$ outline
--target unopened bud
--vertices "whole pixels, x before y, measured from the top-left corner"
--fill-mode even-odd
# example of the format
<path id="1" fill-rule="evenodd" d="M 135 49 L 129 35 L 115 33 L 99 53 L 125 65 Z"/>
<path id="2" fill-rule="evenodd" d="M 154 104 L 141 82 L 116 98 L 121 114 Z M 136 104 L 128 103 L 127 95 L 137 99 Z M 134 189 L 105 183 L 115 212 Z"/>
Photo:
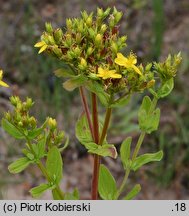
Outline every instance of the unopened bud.
<path id="1" fill-rule="evenodd" d="M 147 88 L 150 88 L 154 86 L 155 82 L 154 78 L 153 80 L 150 80 L 147 84 Z"/>
<path id="2" fill-rule="evenodd" d="M 100 18 L 102 18 L 104 14 L 104 12 L 102 8 L 97 8 L 97 16 Z"/>
<path id="3" fill-rule="evenodd" d="M 87 50 L 87 56 L 90 56 L 93 52 L 94 51 L 92 47 L 89 47 Z"/>
<path id="4" fill-rule="evenodd" d="M 23 123 L 20 121 L 19 123 L 18 121 L 18 126 L 21 127 L 23 127 Z"/>
<path id="5" fill-rule="evenodd" d="M 145 70 L 147 71 L 151 71 L 152 65 L 152 63 L 150 63 L 146 65 Z"/>
<path id="6" fill-rule="evenodd" d="M 118 47 L 116 43 L 114 42 L 112 42 L 111 49 L 113 52 L 114 53 L 116 54 L 118 51 Z"/>
<path id="7" fill-rule="evenodd" d="M 5 118 L 9 121 L 11 121 L 11 115 L 9 111 L 6 113 L 5 114 Z"/>
<path id="8" fill-rule="evenodd" d="M 26 107 L 28 110 L 31 106 L 32 108 L 33 103 L 34 104 L 32 100 L 32 99 L 27 97 L 26 102 Z"/>
<path id="9" fill-rule="evenodd" d="M 75 57 L 79 57 L 81 53 L 81 51 L 79 47 L 76 47 L 73 52 L 74 52 L 75 56 Z"/>
<path id="10" fill-rule="evenodd" d="M 53 45 L 55 45 L 55 41 L 53 36 L 49 35 L 47 36 L 48 44 Z"/>
<path id="11" fill-rule="evenodd" d="M 61 42 L 63 34 L 62 30 L 59 28 L 55 30 L 54 35 L 55 41 L 59 44 Z"/>
<path id="12" fill-rule="evenodd" d="M 76 43 L 79 44 L 81 43 L 82 38 L 81 33 L 77 33 L 76 36 Z"/>
<path id="13" fill-rule="evenodd" d="M 94 80 L 98 80 L 100 78 L 96 75 L 98 74 L 93 73 L 89 73 L 88 77 Z"/>
<path id="14" fill-rule="evenodd" d="M 50 117 L 48 119 L 48 124 L 51 129 L 55 129 L 57 127 L 57 123 L 56 120 Z"/>
<path id="15" fill-rule="evenodd" d="M 83 58 L 81 58 L 81 61 L 79 65 L 77 66 L 81 69 L 79 70 L 86 70 L 87 66 L 87 63 L 85 59 Z"/>
<path id="16" fill-rule="evenodd" d="M 104 23 L 101 27 L 100 32 L 101 33 L 103 34 L 107 29 L 107 25 L 105 24 Z"/>
<path id="17" fill-rule="evenodd" d="M 62 57 L 62 53 L 61 49 L 60 49 L 56 46 L 55 45 L 52 49 L 54 53 L 58 58 Z"/>
<path id="18" fill-rule="evenodd" d="M 87 26 L 90 27 L 92 24 L 92 17 L 88 17 L 86 21 Z"/>
<path id="19" fill-rule="evenodd" d="M 72 20 L 70 19 L 66 19 L 66 25 L 68 29 L 72 29 Z"/>
<path id="20" fill-rule="evenodd" d="M 95 38 L 95 44 L 98 48 L 102 43 L 102 35 L 101 34 L 97 34 Z"/>
<path id="21" fill-rule="evenodd" d="M 53 32 L 53 29 L 51 23 L 47 22 L 45 24 L 46 31 L 50 34 L 54 33 Z"/>

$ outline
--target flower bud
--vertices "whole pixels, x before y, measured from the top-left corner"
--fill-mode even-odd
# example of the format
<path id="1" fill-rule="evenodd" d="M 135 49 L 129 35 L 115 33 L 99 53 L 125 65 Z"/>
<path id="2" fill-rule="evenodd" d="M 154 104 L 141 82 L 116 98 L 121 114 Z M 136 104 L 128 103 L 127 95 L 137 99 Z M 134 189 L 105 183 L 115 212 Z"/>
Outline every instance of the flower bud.
<path id="1" fill-rule="evenodd" d="M 19 121 L 18 124 L 19 127 L 23 127 L 23 125 L 22 121 Z"/>
<path id="2" fill-rule="evenodd" d="M 49 35 L 47 37 L 48 43 L 46 44 L 55 45 L 55 41 L 53 36 Z"/>
<path id="3" fill-rule="evenodd" d="M 104 12 L 102 8 L 97 8 L 97 17 L 102 18 L 104 14 Z"/>
<path id="4" fill-rule="evenodd" d="M 78 66 L 80 70 L 86 70 L 87 66 L 87 63 L 85 59 L 83 58 L 81 58 L 80 64 Z"/>
<path id="5" fill-rule="evenodd" d="M 82 37 L 81 33 L 77 33 L 76 36 L 76 43 L 79 44 L 81 43 Z"/>
<path id="6" fill-rule="evenodd" d="M 5 118 L 9 121 L 11 121 L 11 115 L 9 111 L 5 113 Z"/>
<path id="7" fill-rule="evenodd" d="M 36 127 L 37 123 L 36 119 L 32 116 L 33 117 L 30 117 L 28 121 L 29 121 L 29 123 L 32 127 Z"/>
<path id="8" fill-rule="evenodd" d="M 114 42 L 112 42 L 111 49 L 115 55 L 118 51 L 118 47 L 116 43 Z"/>
<path id="9" fill-rule="evenodd" d="M 95 36 L 95 31 L 91 28 L 89 28 L 88 31 L 91 38 L 94 38 Z"/>
<path id="10" fill-rule="evenodd" d="M 88 27 L 92 26 L 92 20 L 93 22 L 92 17 L 88 17 L 86 21 L 86 23 Z"/>
<path id="11" fill-rule="evenodd" d="M 54 54 L 59 58 L 63 57 L 62 56 L 62 52 L 61 49 L 60 49 L 56 46 L 55 45 L 52 49 Z"/>
<path id="12" fill-rule="evenodd" d="M 150 88 L 154 86 L 155 82 L 155 80 L 153 79 L 151 80 L 147 83 L 147 88 Z"/>
<path id="13" fill-rule="evenodd" d="M 111 8 L 109 6 L 104 12 L 103 17 L 106 18 L 109 14 L 111 10 Z"/>
<path id="14" fill-rule="evenodd" d="M 81 51 L 79 47 L 76 47 L 73 51 L 75 55 L 75 57 L 79 57 L 81 53 Z"/>
<path id="15" fill-rule="evenodd" d="M 61 42 L 63 34 L 62 30 L 59 28 L 55 30 L 54 35 L 55 41 L 59 44 Z"/>
<path id="16" fill-rule="evenodd" d="M 46 22 L 45 25 L 46 31 L 50 34 L 54 33 L 53 32 L 53 29 L 51 23 L 50 22 Z"/>
<path id="17" fill-rule="evenodd" d="M 99 76 L 98 78 L 97 74 L 93 73 L 89 73 L 88 77 L 94 80 L 99 80 Z"/>
<path id="18" fill-rule="evenodd" d="M 72 29 L 72 20 L 70 19 L 66 19 L 66 25 L 68 29 Z"/>
<path id="19" fill-rule="evenodd" d="M 95 45 L 98 47 L 100 47 L 102 43 L 102 35 L 101 34 L 97 34 L 95 38 Z"/>
<path id="20" fill-rule="evenodd" d="M 93 53 L 94 49 L 92 47 L 88 47 L 87 52 L 87 56 L 89 56 Z"/>
<path id="21" fill-rule="evenodd" d="M 57 127 L 57 123 L 56 120 L 50 117 L 48 119 L 48 124 L 50 128 L 51 129 L 55 129 Z"/>
<path id="22" fill-rule="evenodd" d="M 31 106 L 32 108 L 32 106 L 34 103 L 31 98 L 28 98 L 27 96 L 26 103 L 26 107 L 28 110 Z"/>
<path id="23" fill-rule="evenodd" d="M 101 26 L 100 33 L 102 34 L 107 30 L 107 26 L 108 25 L 104 24 Z"/>
<path id="24" fill-rule="evenodd" d="M 14 106 L 16 106 L 20 103 L 22 102 L 20 101 L 19 97 L 15 96 L 11 96 L 10 99 L 11 104 Z"/>

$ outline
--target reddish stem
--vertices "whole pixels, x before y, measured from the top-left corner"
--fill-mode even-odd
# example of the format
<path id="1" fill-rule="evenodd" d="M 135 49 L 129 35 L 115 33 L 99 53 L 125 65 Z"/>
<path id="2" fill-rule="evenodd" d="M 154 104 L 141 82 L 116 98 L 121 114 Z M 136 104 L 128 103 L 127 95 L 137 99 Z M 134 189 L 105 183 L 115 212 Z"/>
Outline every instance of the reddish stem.
<path id="1" fill-rule="evenodd" d="M 96 155 L 94 155 L 94 163 L 93 170 L 92 185 L 92 189 L 91 194 L 92 200 L 97 200 L 98 198 L 98 182 L 99 174 L 100 160 L 100 156 Z M 94 140 L 97 145 L 99 142 L 99 128 L 98 117 L 97 102 L 97 98 L 95 94 L 93 92 L 92 95 L 92 116 L 93 122 Z"/>
<path id="2" fill-rule="evenodd" d="M 93 127 L 92 124 L 90 116 L 90 113 L 88 105 L 85 94 L 84 95 L 84 91 L 82 85 L 79 89 L 80 90 L 80 94 L 82 101 L 83 105 L 86 115 L 90 131 L 93 138 L 94 139 Z"/>

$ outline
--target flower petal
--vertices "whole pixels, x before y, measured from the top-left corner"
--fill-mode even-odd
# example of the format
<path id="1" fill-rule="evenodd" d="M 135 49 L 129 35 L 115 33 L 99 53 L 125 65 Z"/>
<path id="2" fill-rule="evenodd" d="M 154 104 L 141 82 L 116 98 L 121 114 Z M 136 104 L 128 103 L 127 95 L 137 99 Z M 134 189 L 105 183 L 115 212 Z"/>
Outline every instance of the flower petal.
<path id="1" fill-rule="evenodd" d="M 40 49 L 38 53 L 39 54 L 46 50 L 48 46 L 49 45 L 44 44 L 46 45 L 43 45 Z"/>
<path id="2" fill-rule="evenodd" d="M 122 55 L 121 53 L 117 53 L 117 58 L 115 58 L 114 62 L 119 65 L 121 66 L 125 66 L 127 63 L 127 58 Z"/>
<path id="3" fill-rule="evenodd" d="M 34 46 L 35 47 L 42 47 L 47 44 L 43 41 L 39 41 L 41 42 L 37 42 Z"/>
<path id="4" fill-rule="evenodd" d="M 123 76 L 120 74 L 114 73 L 116 74 L 112 74 L 111 77 L 112 78 L 121 78 Z"/>
<path id="5" fill-rule="evenodd" d="M 142 74 L 140 70 L 139 70 L 137 66 L 133 65 L 132 66 L 132 67 L 136 73 L 137 73 L 142 76 Z"/>
<path id="6" fill-rule="evenodd" d="M 4 82 L 0 80 L 0 86 L 7 87 L 9 87 L 9 85 Z"/>

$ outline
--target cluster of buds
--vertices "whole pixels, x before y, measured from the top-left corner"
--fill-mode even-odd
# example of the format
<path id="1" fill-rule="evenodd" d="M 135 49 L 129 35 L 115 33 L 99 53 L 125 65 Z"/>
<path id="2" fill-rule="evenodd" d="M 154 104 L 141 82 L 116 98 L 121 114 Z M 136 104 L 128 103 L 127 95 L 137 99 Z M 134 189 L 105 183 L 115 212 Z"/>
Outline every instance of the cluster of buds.
<path id="1" fill-rule="evenodd" d="M 178 54 L 173 56 L 169 55 L 165 61 L 166 62 L 158 63 L 154 63 L 154 70 L 157 71 L 157 72 L 160 76 L 161 80 L 164 81 L 168 80 L 176 76 L 177 71 L 182 59 L 180 51 Z"/>
<path id="2" fill-rule="evenodd" d="M 40 48 L 39 53 L 44 51 L 55 56 L 71 67 L 75 73 L 75 76 L 80 75 L 84 76 L 86 80 L 90 80 L 95 85 L 96 82 L 100 83 L 106 92 L 110 94 L 121 92 L 127 92 L 130 94 L 134 92 L 142 92 L 146 89 L 154 88 L 155 84 L 155 80 L 160 80 L 155 77 L 157 73 L 161 81 L 164 79 L 168 80 L 176 75 L 177 69 L 181 61 L 181 56 L 179 54 L 173 57 L 169 56 L 165 62 L 161 63 L 150 63 L 145 66 L 141 64 L 137 64 L 137 57 L 132 51 L 127 57 L 123 56 L 120 50 L 126 46 L 126 36 L 119 36 L 119 27 L 118 23 L 122 16 L 122 12 L 119 12 L 114 6 L 113 11 L 109 8 L 105 10 L 98 8 L 95 17 L 93 13 L 89 14 L 85 11 L 81 13 L 81 18 L 68 19 L 67 18 L 65 32 L 58 28 L 54 30 L 50 23 L 46 23 L 46 30 L 41 37 L 41 41 L 34 46 Z M 69 76 L 67 72 L 66 77 L 73 78 L 73 73 Z"/>
<path id="3" fill-rule="evenodd" d="M 78 75 L 81 72 L 88 76 L 90 72 L 97 73 L 97 69 L 99 65 L 104 64 L 109 64 L 111 65 L 119 50 L 126 46 L 126 36 L 119 37 L 119 26 L 117 25 L 120 20 L 122 16 L 122 12 L 118 12 L 115 7 L 111 13 L 110 7 L 104 11 L 99 7 L 95 17 L 92 12 L 89 14 L 85 11 L 81 13 L 81 18 L 67 19 L 66 22 L 66 28 L 64 32 L 59 28 L 54 30 L 50 23 L 46 23 L 46 30 L 41 37 L 41 41 L 34 46 L 40 48 L 39 53 L 45 51 L 57 57 L 73 67 Z"/>
<path id="4" fill-rule="evenodd" d="M 17 127 L 19 128 L 28 129 L 32 129 L 36 127 L 37 123 L 36 119 L 32 116 L 29 115 L 29 111 L 31 107 L 32 107 L 34 103 L 33 103 L 32 99 L 28 98 L 27 98 L 25 102 L 22 102 L 18 96 L 12 96 L 11 98 L 10 96 L 10 101 L 14 108 L 13 112 L 9 112 L 9 110 L 5 115 L 6 119 L 11 123 Z"/>
<path id="5" fill-rule="evenodd" d="M 34 103 L 31 98 L 27 98 L 26 101 L 22 102 L 18 96 L 13 96 L 9 99 L 14 108 L 12 112 L 8 111 L 5 115 L 5 119 L 12 125 L 27 137 L 27 135 L 29 139 L 35 137 L 35 140 L 38 141 L 44 138 L 46 142 L 47 147 L 51 148 L 53 146 L 60 146 L 63 142 L 65 135 L 64 131 L 59 131 L 57 127 L 57 123 L 56 120 L 51 118 L 52 117 L 47 117 L 47 118 L 42 126 L 38 128 L 37 125 L 37 121 L 35 117 L 31 116 L 29 112 Z"/>
<path id="6" fill-rule="evenodd" d="M 46 138 L 47 136 L 46 141 L 47 145 L 50 149 L 53 146 L 59 146 L 63 143 L 62 142 L 65 137 L 65 132 L 63 131 L 59 131 L 57 128 L 57 124 L 56 120 L 50 117 L 48 117 L 46 121 L 47 126 L 46 133 Z"/>

